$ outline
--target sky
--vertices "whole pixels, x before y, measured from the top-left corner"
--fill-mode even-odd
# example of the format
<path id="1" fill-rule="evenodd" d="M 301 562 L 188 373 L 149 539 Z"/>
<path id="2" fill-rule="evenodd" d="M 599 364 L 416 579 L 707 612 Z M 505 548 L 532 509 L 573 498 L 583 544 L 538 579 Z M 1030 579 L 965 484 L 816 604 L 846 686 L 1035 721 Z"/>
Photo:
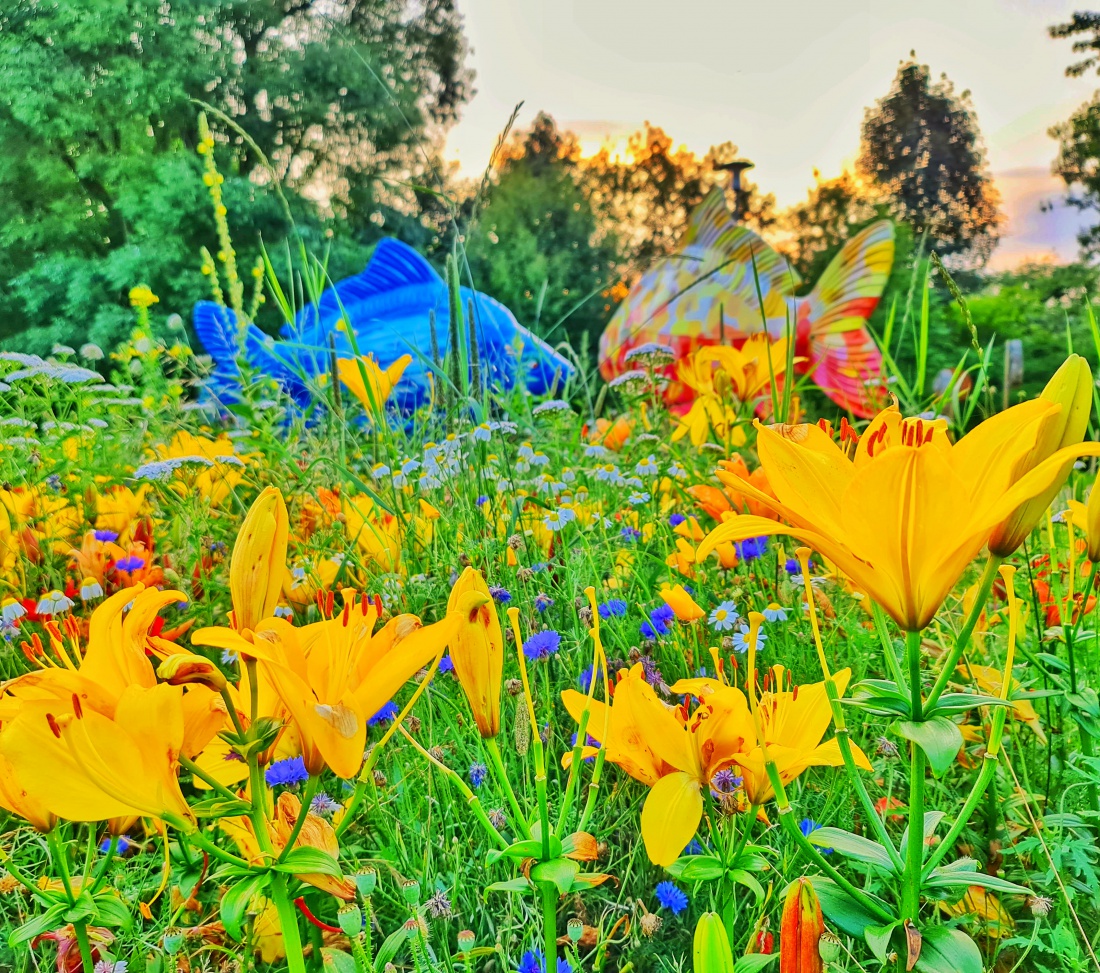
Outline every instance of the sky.
<path id="1" fill-rule="evenodd" d="M 1068 79 L 1063 71 L 1073 58 L 1070 41 L 1050 39 L 1045 28 L 1090 5 L 1084 0 L 828 0 L 675 0 L 458 0 L 470 44 L 476 94 L 448 138 L 448 154 L 470 175 L 483 171 L 498 135 L 517 102 L 525 102 L 517 124 L 524 126 L 542 109 L 580 137 L 584 148 L 618 140 L 648 121 L 661 126 L 676 141 L 701 154 L 711 145 L 731 140 L 757 166 L 752 175 L 763 190 L 774 192 L 781 207 L 799 201 L 813 184 L 815 167 L 826 178 L 839 174 L 856 156 L 863 110 L 887 93 L 898 65 L 912 51 L 938 75 L 945 72 L 959 92 L 969 89 L 1007 218 L 1004 237 L 991 262 L 992 269 L 1011 267 L 1028 258 L 1073 259 L 1080 214 L 1059 203 L 1065 189 L 1049 172 L 1056 148 L 1046 129 L 1067 117 L 1100 86 L 1097 75 Z M 1042 202 L 1056 203 L 1049 213 L 1039 211 Z"/>

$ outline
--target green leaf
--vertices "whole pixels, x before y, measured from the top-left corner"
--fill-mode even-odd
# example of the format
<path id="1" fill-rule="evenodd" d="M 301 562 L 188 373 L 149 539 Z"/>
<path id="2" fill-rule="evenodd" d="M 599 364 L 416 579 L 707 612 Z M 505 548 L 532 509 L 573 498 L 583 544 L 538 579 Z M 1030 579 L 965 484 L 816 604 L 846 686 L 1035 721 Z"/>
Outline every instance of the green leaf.
<path id="1" fill-rule="evenodd" d="M 760 882 L 749 872 L 744 869 L 731 869 L 729 873 L 729 878 L 732 882 L 743 885 L 752 890 L 756 897 L 757 903 L 759 903 L 765 898 L 765 892 Z"/>
<path id="2" fill-rule="evenodd" d="M 57 903 L 41 914 L 29 920 L 11 932 L 8 938 L 9 945 L 13 950 L 22 944 L 28 942 L 41 934 L 49 932 L 59 925 L 63 924 L 62 917 L 68 907 L 67 903 Z"/>
<path id="3" fill-rule="evenodd" d="M 982 957 L 979 948 L 971 938 L 959 930 L 942 926 L 934 926 L 923 931 L 923 939 L 921 951 L 915 967 L 921 973 L 983 973 Z"/>
<path id="4" fill-rule="evenodd" d="M 879 867 L 889 872 L 894 872 L 893 863 L 885 847 L 879 843 L 838 828 L 830 827 L 822 827 L 814 830 L 807 836 L 810 843 L 820 848 L 831 848 L 839 854 Z"/>
<path id="5" fill-rule="evenodd" d="M 309 847 L 295 847 L 287 854 L 283 861 L 272 866 L 274 870 L 285 873 L 294 874 L 320 874 L 340 877 L 342 873 L 338 862 L 328 853 L 320 849 Z"/>
<path id="6" fill-rule="evenodd" d="M 107 926 L 117 926 L 129 929 L 132 924 L 132 916 L 130 911 L 118 895 L 113 892 L 104 892 L 94 897 L 95 911 L 93 922 L 98 925 Z"/>
<path id="7" fill-rule="evenodd" d="M 63 916 L 66 923 L 74 923 L 89 919 L 95 914 L 96 906 L 94 901 L 88 892 L 81 892 L 74 903 L 64 911 Z"/>
<path id="8" fill-rule="evenodd" d="M 520 876 L 507 881 L 497 882 L 488 886 L 486 890 L 488 892 L 492 891 L 507 892 L 511 893 L 516 892 L 520 893 L 529 891 L 531 888 L 531 884 L 524 876 Z"/>
<path id="9" fill-rule="evenodd" d="M 895 929 L 900 925 L 900 921 L 895 921 L 886 925 L 869 925 L 864 930 L 864 938 L 872 952 L 880 962 L 886 963 L 889 951 L 890 940 Z"/>
<path id="10" fill-rule="evenodd" d="M 486 862 L 491 865 L 506 857 L 517 859 L 532 858 L 537 858 L 541 856 L 542 850 L 541 840 L 532 838 L 515 842 L 504 849 L 491 849 L 486 855 Z"/>
<path id="11" fill-rule="evenodd" d="M 562 858 L 538 863 L 531 869 L 530 877 L 533 882 L 553 884 L 561 894 L 565 894 L 571 889 L 574 879 L 580 870 L 580 864 L 572 860 Z"/>
<path id="12" fill-rule="evenodd" d="M 929 838 L 934 834 L 940 822 L 945 815 L 945 812 L 937 810 L 925 812 L 923 823 L 923 835 L 926 846 Z M 899 847 L 907 848 L 909 829 L 907 824 L 903 831 Z"/>
<path id="13" fill-rule="evenodd" d="M 191 805 L 192 809 L 197 817 L 210 819 L 231 816 L 247 815 L 252 808 L 248 802 L 215 797 L 206 799 Z"/>
<path id="14" fill-rule="evenodd" d="M 324 973 L 357 973 L 357 968 L 355 960 L 349 953 L 330 947 L 323 947 L 321 953 Z"/>
<path id="15" fill-rule="evenodd" d="M 734 973 L 756 973 L 776 961 L 779 957 L 779 952 L 768 954 L 748 954 L 736 959 L 734 965 Z"/>
<path id="16" fill-rule="evenodd" d="M 702 855 L 694 856 L 683 856 L 666 869 L 673 878 L 689 881 L 711 881 L 722 877 L 725 873 L 725 866 L 721 860 L 713 856 Z"/>
<path id="17" fill-rule="evenodd" d="M 977 886 L 1008 894 L 1029 895 L 1030 891 L 1026 888 L 1010 881 L 978 871 L 949 873 L 937 868 L 931 874 L 923 884 L 923 889 L 927 891 L 938 888 L 946 889 L 967 888 L 971 886 Z"/>
<path id="18" fill-rule="evenodd" d="M 222 897 L 219 908 L 222 924 L 232 939 L 239 941 L 243 938 L 242 924 L 246 917 L 253 897 L 264 891 L 271 877 L 264 873 L 246 878 L 230 888 Z"/>
<path id="19" fill-rule="evenodd" d="M 869 926 L 879 925 L 881 920 L 843 890 L 833 880 L 821 875 L 813 875 L 809 878 L 818 897 L 824 915 L 835 925 L 849 935 L 863 939 L 865 929 Z M 869 896 L 889 912 L 889 906 L 874 896 Z"/>
<path id="20" fill-rule="evenodd" d="M 926 718 L 940 714 L 945 715 L 964 712 L 980 706 L 1012 706 L 1011 701 L 1001 699 L 997 697 L 974 693 L 946 693 L 940 697 L 933 709 L 926 712 Z"/>
<path id="21" fill-rule="evenodd" d="M 900 721 L 894 724 L 894 729 L 899 735 L 921 747 L 926 755 L 935 777 L 939 777 L 953 764 L 964 741 L 959 727 L 946 717 L 938 716 L 922 722 Z"/>

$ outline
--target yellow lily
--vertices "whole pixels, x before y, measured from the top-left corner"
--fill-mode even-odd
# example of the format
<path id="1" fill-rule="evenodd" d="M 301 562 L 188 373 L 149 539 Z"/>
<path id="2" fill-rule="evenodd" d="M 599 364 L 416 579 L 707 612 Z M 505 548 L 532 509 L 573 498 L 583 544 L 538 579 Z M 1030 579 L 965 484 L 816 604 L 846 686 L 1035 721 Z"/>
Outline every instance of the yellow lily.
<path id="1" fill-rule="evenodd" d="M 1078 354 L 1069 356 L 1040 393 L 1039 400 L 1059 404 L 1062 409 L 1049 413 L 1043 420 L 1033 446 L 1028 452 L 1017 459 L 1012 479 L 1016 480 L 1058 450 L 1081 442 L 1087 430 L 1092 404 L 1092 377 L 1088 362 Z M 1044 514 L 1068 475 L 1075 457 L 1066 459 L 1054 483 L 1041 493 L 1022 504 L 995 528 L 989 540 L 989 550 L 996 555 L 1004 558 L 1015 551 L 1029 535 Z"/>
<path id="2" fill-rule="evenodd" d="M 233 627 L 240 631 L 252 629 L 274 613 L 287 574 L 286 557 L 289 532 L 289 517 L 279 488 L 269 486 L 262 491 L 252 505 L 238 533 L 233 549 L 230 566 L 230 588 L 233 607 Z"/>
<path id="3" fill-rule="evenodd" d="M 702 609 L 687 592 L 681 584 L 670 587 L 665 587 L 659 593 L 668 607 L 672 609 L 679 621 L 689 622 L 705 617 L 705 613 Z"/>
<path id="4" fill-rule="evenodd" d="M 504 656 L 503 635 L 493 599 L 481 573 L 472 567 L 466 567 L 452 588 L 448 604 L 448 613 L 457 612 L 462 601 L 480 602 L 469 609 L 459 620 L 451 645 L 451 657 L 456 675 L 468 701 L 480 734 L 485 739 L 497 737 L 500 727 L 500 702 Z"/>
<path id="5" fill-rule="evenodd" d="M 26 820 L 37 830 L 43 833 L 49 832 L 55 825 L 57 818 L 37 796 L 31 794 L 17 777 L 15 769 L 7 758 L 0 754 L 0 806 Z"/>
<path id="6" fill-rule="evenodd" d="M 871 422 L 851 457 L 819 426 L 758 426 L 757 451 L 775 497 L 771 497 L 728 470 L 716 474 L 723 482 L 777 513 L 787 524 L 751 515 L 733 516 L 711 532 L 697 548 L 700 561 L 721 543 L 783 533 L 798 538 L 828 559 L 885 610 L 905 631 L 925 628 L 968 565 L 985 544 L 995 526 L 1022 504 L 1059 481 L 1066 458 L 1100 453 L 1099 444 L 1087 443 L 1056 451 L 1016 481 L 1019 460 L 1031 450 L 1046 419 L 1061 407 L 1039 399 L 1013 407 L 987 420 L 954 444 L 949 441 L 943 420 L 903 419 L 894 407 L 883 411 Z"/>
<path id="7" fill-rule="evenodd" d="M 345 609 L 334 618 L 297 628 L 278 618 L 267 619 L 254 631 L 251 643 L 227 628 L 206 628 L 194 633 L 193 643 L 229 649 L 257 659 L 260 672 L 268 679 L 286 708 L 299 736 L 306 771 L 317 776 L 327 765 L 339 778 L 352 778 L 362 765 L 368 722 L 409 678 L 444 650 L 454 633 L 458 621 L 452 612 L 442 621 L 423 628 L 415 615 L 396 616 L 377 632 L 373 632 L 378 616 L 374 604 L 366 605 L 350 590 L 344 592 Z"/>
<path id="8" fill-rule="evenodd" d="M 178 756 L 184 744 L 183 688 L 160 685 L 150 689 L 131 685 L 119 696 L 113 718 L 81 705 L 77 696 L 69 700 L 39 699 L 23 701 L 16 716 L 0 732 L 0 753 L 27 794 L 54 815 L 72 821 L 98 821 L 112 818 L 146 816 L 167 820 L 181 827 L 193 822 L 191 811 L 180 790 L 177 775 Z"/>
<path id="9" fill-rule="evenodd" d="M 355 395 L 369 415 L 375 417 L 380 414 L 382 409 L 405 370 L 412 361 L 412 355 L 403 355 L 385 369 L 381 368 L 372 354 L 355 358 L 343 358 L 337 360 L 337 370 L 340 381 Z"/>
<path id="10" fill-rule="evenodd" d="M 1094 482 L 1090 490 L 1087 503 L 1082 503 L 1076 500 L 1069 500 L 1069 506 L 1073 524 L 1084 533 L 1087 546 L 1087 555 L 1090 562 L 1100 562 L 1100 490 L 1097 485 L 1100 481 L 1099 476 Z"/>

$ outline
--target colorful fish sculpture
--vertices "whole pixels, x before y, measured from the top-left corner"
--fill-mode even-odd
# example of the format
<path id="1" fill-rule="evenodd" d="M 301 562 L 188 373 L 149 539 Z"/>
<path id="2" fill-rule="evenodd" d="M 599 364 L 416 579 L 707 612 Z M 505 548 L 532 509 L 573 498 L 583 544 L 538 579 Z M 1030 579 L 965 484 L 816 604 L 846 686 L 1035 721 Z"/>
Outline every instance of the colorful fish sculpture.
<path id="1" fill-rule="evenodd" d="M 279 339 L 269 336 L 250 321 L 240 330 L 235 312 L 215 302 L 198 302 L 193 311 L 194 330 L 215 364 L 207 383 L 208 394 L 223 405 L 238 400 L 241 381 L 239 355 L 257 370 L 276 379 L 303 410 L 314 401 L 320 381 L 331 372 L 330 336 L 338 358 L 352 358 L 355 353 L 347 331 L 353 331 L 360 355 L 372 355 L 383 370 L 405 355 L 413 356 L 390 400 L 401 413 L 408 414 L 429 400 L 432 347 L 430 318 L 433 311 L 440 357 L 449 352 L 449 303 L 446 282 L 417 251 L 395 239 L 385 238 L 377 246 L 364 272 L 335 284 L 281 329 Z M 460 293 L 464 319 L 472 306 L 477 338 L 480 377 L 489 387 L 505 392 L 521 381 L 536 396 L 562 387 L 575 366 L 518 323 L 507 307 L 483 293 L 461 286 Z"/>
<path id="2" fill-rule="evenodd" d="M 714 189 L 693 214 L 679 250 L 653 267 L 636 282 L 600 338 L 599 369 L 607 381 L 631 369 L 629 351 L 650 342 L 671 346 L 679 360 L 706 345 L 727 344 L 739 347 L 748 337 L 765 330 L 773 340 L 794 334 L 797 371 L 805 373 L 841 408 L 863 418 L 875 414 L 883 397 L 882 357 L 865 324 L 876 307 L 889 277 L 894 255 L 894 230 L 889 220 L 874 222 L 845 243 L 808 295 L 794 296 L 801 279 L 787 261 L 750 229 L 733 221 L 721 189 Z M 675 380 L 675 362 L 665 370 L 670 382 L 665 398 L 672 407 L 684 405 L 691 400 L 691 389 Z"/>

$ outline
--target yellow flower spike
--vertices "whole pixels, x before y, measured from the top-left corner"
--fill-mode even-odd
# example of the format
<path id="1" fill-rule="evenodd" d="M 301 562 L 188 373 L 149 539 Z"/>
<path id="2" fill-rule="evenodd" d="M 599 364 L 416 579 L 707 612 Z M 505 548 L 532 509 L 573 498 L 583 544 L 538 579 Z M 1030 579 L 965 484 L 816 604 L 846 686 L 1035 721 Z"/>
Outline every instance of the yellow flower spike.
<path id="1" fill-rule="evenodd" d="M 819 950 L 819 940 L 825 930 L 823 915 L 816 893 L 810 880 L 804 876 L 799 878 L 788 887 L 781 916 L 780 939 L 780 973 L 822 973 L 823 963 Z"/>
<path id="2" fill-rule="evenodd" d="M 453 585 L 448 604 L 448 613 L 455 612 L 462 615 L 451 647 L 451 657 L 457 678 L 470 706 L 477 728 L 483 739 L 496 738 L 500 729 L 500 702 L 504 656 L 504 642 L 496 607 L 483 576 L 474 567 L 467 567 Z"/>
<path id="3" fill-rule="evenodd" d="M 1060 410 L 1049 414 L 1044 420 L 1034 444 L 1029 451 L 1018 459 L 1012 477 L 1016 480 L 1060 449 L 1080 443 L 1086 433 L 1092 405 L 1092 377 L 1088 361 L 1073 353 L 1059 368 L 1039 396 L 1040 400 L 1060 405 Z M 989 542 L 989 551 L 999 557 L 1006 557 L 1017 549 L 1040 521 L 1073 466 L 1073 458 L 1068 458 L 1064 463 L 1054 484 L 1019 506 L 994 530 Z"/>
<path id="4" fill-rule="evenodd" d="M 690 622 L 705 617 L 705 613 L 702 609 L 687 592 L 682 585 L 678 584 L 673 587 L 666 587 L 659 592 L 666 605 L 672 609 L 677 619 L 683 622 Z"/>
<path id="5" fill-rule="evenodd" d="M 252 505 L 239 531 L 232 552 L 230 566 L 230 584 L 234 628 L 239 631 L 254 629 L 275 612 L 287 573 L 286 559 L 289 531 L 289 518 L 283 497 L 278 488 L 269 486 L 262 491 Z"/>
<path id="6" fill-rule="evenodd" d="M 724 663 L 717 646 L 712 646 L 707 649 L 714 664 L 717 677 L 722 685 L 729 685 L 724 669 L 725 669 Z"/>

